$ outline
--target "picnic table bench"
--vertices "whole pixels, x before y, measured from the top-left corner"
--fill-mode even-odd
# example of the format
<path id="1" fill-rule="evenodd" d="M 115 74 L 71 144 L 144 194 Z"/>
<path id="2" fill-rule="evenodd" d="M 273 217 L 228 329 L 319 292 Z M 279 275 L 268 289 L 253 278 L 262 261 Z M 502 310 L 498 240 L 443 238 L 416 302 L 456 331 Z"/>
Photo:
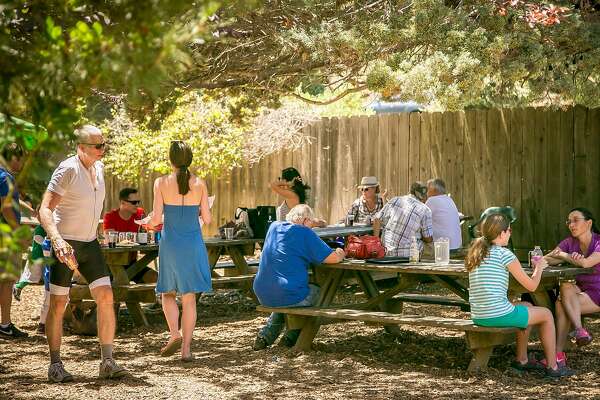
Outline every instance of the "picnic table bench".
<path id="1" fill-rule="evenodd" d="M 391 333 L 399 331 L 399 325 L 426 326 L 464 332 L 468 346 L 474 355 L 468 367 L 469 371 L 485 369 L 494 346 L 514 342 L 514 328 L 492 328 L 476 326 L 468 318 L 445 318 L 433 316 L 402 315 L 403 301 L 419 301 L 449 306 L 460 306 L 468 302 L 468 275 L 463 262 L 451 260 L 448 264 L 440 265 L 425 262 L 417 263 L 384 264 L 344 262 L 337 264 L 324 264 L 314 268 L 320 270 L 321 280 L 321 291 L 319 299 L 315 307 L 292 308 L 279 308 L 258 306 L 257 310 L 264 312 L 278 312 L 286 314 L 288 328 L 301 330 L 295 348 L 304 351 L 309 350 L 321 324 L 329 320 L 356 320 L 384 325 Z M 572 279 L 575 275 L 590 272 L 578 267 L 568 266 L 564 267 L 550 267 L 545 270 L 539 287 L 532 296 L 537 305 L 550 306 L 550 301 L 546 292 L 547 288 L 556 287 L 562 279 Z M 362 288 L 367 298 L 364 302 L 345 304 L 333 304 L 333 300 L 346 278 L 354 277 Z M 409 289 L 413 288 L 424 279 L 432 279 L 452 291 L 456 297 L 450 298 L 440 296 L 436 298 L 404 293 Z M 395 286 L 382 290 L 378 288 L 371 275 L 382 270 L 398 274 L 398 280 Z M 512 278 L 508 289 L 514 294 L 528 292 Z"/>

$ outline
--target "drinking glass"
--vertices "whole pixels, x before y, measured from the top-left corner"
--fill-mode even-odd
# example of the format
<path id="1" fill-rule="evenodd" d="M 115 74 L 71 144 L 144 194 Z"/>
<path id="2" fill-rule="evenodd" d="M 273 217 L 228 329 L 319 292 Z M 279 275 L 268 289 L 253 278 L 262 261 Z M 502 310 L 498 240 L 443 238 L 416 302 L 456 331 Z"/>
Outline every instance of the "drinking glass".
<path id="1" fill-rule="evenodd" d="M 435 264 L 448 264 L 450 259 L 449 254 L 449 238 L 441 237 L 434 241 Z"/>
<path id="2" fill-rule="evenodd" d="M 224 228 L 224 230 L 225 236 L 227 240 L 232 240 L 234 237 L 234 228 Z"/>

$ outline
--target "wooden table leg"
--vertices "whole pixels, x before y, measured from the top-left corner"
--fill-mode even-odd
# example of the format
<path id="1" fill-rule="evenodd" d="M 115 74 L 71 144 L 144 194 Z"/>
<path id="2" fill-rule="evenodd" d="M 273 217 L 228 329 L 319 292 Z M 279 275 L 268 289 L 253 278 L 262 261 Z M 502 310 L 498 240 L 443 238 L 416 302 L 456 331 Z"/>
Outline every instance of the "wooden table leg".
<path id="1" fill-rule="evenodd" d="M 228 253 L 236 267 L 237 275 L 248 275 L 249 271 L 248 265 L 242 253 L 241 249 L 237 246 L 226 246 L 226 252 Z"/>
<path id="2" fill-rule="evenodd" d="M 344 270 L 336 270 L 330 271 L 329 275 L 325 280 L 325 282 L 321 289 L 320 297 L 316 305 L 323 307 L 330 305 L 334 298 L 338 288 L 343 280 Z M 305 351 L 311 350 L 313 341 L 320 327 L 320 319 L 317 317 L 307 318 L 302 328 L 296 344 L 294 347 L 296 350 Z"/>
<path id="3" fill-rule="evenodd" d="M 207 252 L 209 261 L 209 265 L 211 269 L 211 276 L 214 277 L 219 277 L 219 276 L 214 270 L 215 267 L 218 261 L 223 249 L 223 247 L 219 246 L 212 246 L 207 248 Z"/>
<path id="4" fill-rule="evenodd" d="M 125 289 L 117 288 L 112 290 L 115 295 L 115 303 L 125 302 L 131 316 L 136 326 L 148 326 L 149 324 L 144 313 L 139 303 L 137 302 L 127 302 L 127 290 Z M 129 285 L 129 278 L 125 269 L 125 266 L 119 265 L 109 264 L 109 267 L 113 276 L 113 286 L 125 285 Z"/>

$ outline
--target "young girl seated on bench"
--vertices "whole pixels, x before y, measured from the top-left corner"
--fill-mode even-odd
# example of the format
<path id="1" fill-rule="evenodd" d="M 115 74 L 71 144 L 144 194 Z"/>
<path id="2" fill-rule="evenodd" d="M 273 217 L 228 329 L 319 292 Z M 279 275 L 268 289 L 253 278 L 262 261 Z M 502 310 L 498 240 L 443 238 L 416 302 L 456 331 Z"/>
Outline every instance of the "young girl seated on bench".
<path id="1" fill-rule="evenodd" d="M 516 336 L 516 359 L 510 366 L 519 371 L 543 370 L 544 366 L 534 359 L 528 359 L 527 350 L 529 334 L 532 326 L 538 326 L 541 340 L 547 362 L 546 375 L 552 377 L 560 377 L 574 374 L 563 365 L 557 365 L 556 356 L 555 327 L 552 313 L 548 308 L 534 306 L 525 302 L 511 303 L 507 297 L 509 282 L 509 272 L 526 289 L 531 292 L 535 291 L 540 282 L 544 268 L 549 264 L 542 258 L 534 263 L 534 270 L 531 277 L 526 274 L 516 256 L 509 250 L 505 248 L 511 236 L 510 221 L 503 214 L 490 214 L 482 221 L 480 227 L 481 237 L 476 238 L 471 244 L 464 263 L 469 274 L 469 300 L 471 308 L 471 316 L 475 324 L 488 327 L 511 327 L 520 328 Z"/>

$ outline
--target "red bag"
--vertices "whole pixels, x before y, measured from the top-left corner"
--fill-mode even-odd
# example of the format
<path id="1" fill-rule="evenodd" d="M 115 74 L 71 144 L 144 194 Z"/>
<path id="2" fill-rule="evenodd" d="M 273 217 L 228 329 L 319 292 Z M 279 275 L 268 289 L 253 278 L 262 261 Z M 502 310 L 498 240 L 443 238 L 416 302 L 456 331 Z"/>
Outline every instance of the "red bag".
<path id="1" fill-rule="evenodd" d="M 382 258 L 385 254 L 385 250 L 379 238 L 375 236 L 369 235 L 360 236 L 350 235 L 347 239 L 346 250 L 347 257 L 359 259 L 378 258 Z"/>

